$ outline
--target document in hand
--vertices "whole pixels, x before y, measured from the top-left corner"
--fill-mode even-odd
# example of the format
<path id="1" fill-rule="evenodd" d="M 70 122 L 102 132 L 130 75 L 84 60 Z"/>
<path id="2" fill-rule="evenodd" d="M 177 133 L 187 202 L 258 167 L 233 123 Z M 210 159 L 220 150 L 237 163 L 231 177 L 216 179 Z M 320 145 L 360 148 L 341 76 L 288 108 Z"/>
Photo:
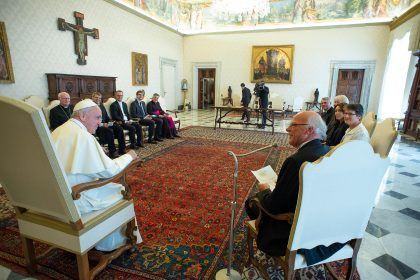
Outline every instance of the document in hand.
<path id="1" fill-rule="evenodd" d="M 277 175 L 270 165 L 268 165 L 256 171 L 251 171 L 258 181 L 260 183 L 266 183 L 270 186 L 270 190 L 273 191 L 274 187 L 275 187 L 277 179 Z"/>

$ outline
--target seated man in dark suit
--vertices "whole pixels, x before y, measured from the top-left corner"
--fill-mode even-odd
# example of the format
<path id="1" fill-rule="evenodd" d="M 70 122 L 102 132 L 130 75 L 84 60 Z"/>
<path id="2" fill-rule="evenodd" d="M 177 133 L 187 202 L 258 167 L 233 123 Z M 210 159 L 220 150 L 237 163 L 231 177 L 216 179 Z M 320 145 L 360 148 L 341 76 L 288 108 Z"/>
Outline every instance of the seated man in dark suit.
<path id="1" fill-rule="evenodd" d="M 148 126 L 148 143 L 156 144 L 156 141 L 163 141 L 159 136 L 162 132 L 163 120 L 158 118 L 153 118 L 151 115 L 147 114 L 146 104 L 143 100 L 144 98 L 144 90 L 140 90 L 136 92 L 136 100 L 131 103 L 130 108 L 130 114 L 132 118 L 139 118 L 139 124 L 144 126 Z M 156 123 L 156 128 L 154 127 Z M 153 138 L 154 135 L 154 140 Z"/>
<path id="2" fill-rule="evenodd" d="M 101 110 L 102 114 L 102 120 L 100 125 L 97 129 L 95 133 L 99 138 L 99 143 L 105 143 L 108 145 L 109 155 L 110 158 L 117 158 L 116 152 L 116 148 L 114 138 L 118 140 L 119 155 L 122 155 L 126 153 L 125 149 L 126 149 L 124 133 L 122 127 L 115 123 L 111 121 L 109 117 L 105 108 L 102 103 L 102 95 L 98 92 L 94 92 L 92 95 L 92 101 L 98 105 Z"/>
<path id="3" fill-rule="evenodd" d="M 53 130 L 64 123 L 70 119 L 73 112 L 73 105 L 70 104 L 71 98 L 70 100 L 70 95 L 66 92 L 60 92 L 58 95 L 58 99 L 60 102 L 60 104 L 50 110 L 50 128 Z"/>
<path id="4" fill-rule="evenodd" d="M 323 97 L 321 100 L 321 105 L 322 111 L 321 116 L 324 121 L 328 127 L 333 120 L 334 122 L 335 117 L 334 112 L 334 108 L 331 104 L 329 97 Z"/>
<path id="5" fill-rule="evenodd" d="M 177 133 L 172 116 L 168 114 L 163 110 L 158 101 L 158 100 L 160 96 L 158 93 L 154 93 L 152 98 L 151 100 L 147 105 L 147 113 L 152 116 L 163 120 L 163 126 L 162 137 L 165 137 L 169 139 L 174 139 L 174 137 L 180 137 Z"/>
<path id="6" fill-rule="evenodd" d="M 320 142 L 325 138 L 326 130 L 326 125 L 320 116 L 316 112 L 310 111 L 305 111 L 295 115 L 287 130 L 289 137 L 289 144 L 298 149 L 296 153 L 287 158 L 284 162 L 279 173 L 276 185 L 272 192 L 267 184 L 258 184 L 259 191 L 256 195 L 265 209 L 272 214 L 289 213 L 295 212 L 299 189 L 299 171 L 302 164 L 306 161 L 312 162 L 325 155 L 331 149 Z M 287 221 L 278 221 L 273 219 L 267 215 L 263 214 L 260 224 L 257 239 L 257 247 L 262 251 L 273 256 L 283 256 L 287 247 L 291 226 Z M 340 249 L 344 245 L 335 243 L 328 247 L 320 246 L 299 251 L 299 253 L 304 254 L 307 263 L 315 263 L 330 256 Z M 258 209 L 249 206 L 249 198 L 245 204 L 247 213 L 251 219 L 256 219 L 258 215 Z"/>
<path id="7" fill-rule="evenodd" d="M 142 131 L 141 127 L 137 122 L 133 122 L 130 118 L 128 111 L 128 107 L 126 103 L 122 101 L 123 99 L 123 91 L 119 90 L 115 92 L 116 101 L 111 104 L 110 108 L 111 118 L 115 121 L 125 129 L 129 131 L 130 145 L 130 149 L 134 149 L 137 147 L 144 147 L 142 143 Z M 135 139 L 137 134 L 137 140 Z"/>

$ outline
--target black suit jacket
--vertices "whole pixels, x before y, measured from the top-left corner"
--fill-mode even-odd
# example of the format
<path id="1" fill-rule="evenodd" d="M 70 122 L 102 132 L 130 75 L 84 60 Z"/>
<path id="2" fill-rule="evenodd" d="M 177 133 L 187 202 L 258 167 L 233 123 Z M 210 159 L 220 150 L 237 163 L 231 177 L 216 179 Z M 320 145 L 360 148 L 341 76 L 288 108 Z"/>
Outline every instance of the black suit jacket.
<path id="1" fill-rule="evenodd" d="M 53 130 L 64 123 L 71 118 L 71 116 L 73 112 L 73 105 L 69 105 L 67 109 L 61 106 L 62 105 L 57 105 L 57 106 L 51 109 L 49 118 L 50 120 L 50 126 L 52 130 Z"/>
<path id="2" fill-rule="evenodd" d="M 252 96 L 249 88 L 245 87 L 242 90 L 242 97 L 241 101 L 246 108 L 249 104 L 251 100 Z"/>
<path id="3" fill-rule="evenodd" d="M 155 102 L 151 101 L 149 103 L 148 101 L 147 108 L 147 112 L 150 116 L 151 115 L 156 111 L 159 111 L 160 115 L 161 115 L 165 114 L 165 110 L 164 112 L 161 107 L 159 102 Z"/>
<path id="4" fill-rule="evenodd" d="M 285 160 L 279 173 L 275 189 L 271 192 L 269 188 L 256 194 L 265 209 L 272 214 L 289 213 L 294 213 L 296 206 L 299 189 L 299 173 L 301 165 L 306 161 L 313 162 L 327 153 L 330 149 L 330 147 L 321 143 L 318 138 L 307 143 L 296 152 Z M 260 226 L 257 238 L 257 242 L 258 248 L 267 253 L 275 256 L 284 255 L 289 237 L 291 226 L 287 221 L 278 221 L 273 219 L 266 215 L 263 215 Z"/>
<path id="5" fill-rule="evenodd" d="M 111 122 L 110 121 L 110 119 L 106 110 L 103 104 L 102 104 L 98 107 L 101 109 L 102 115 L 102 121 L 100 122 L 105 123 Z"/>
<path id="6" fill-rule="evenodd" d="M 261 107 L 263 108 L 267 108 L 268 106 L 268 102 L 269 88 L 266 86 L 261 87 L 263 88 L 258 87 L 257 94 L 257 95 L 260 99 Z"/>
<path id="7" fill-rule="evenodd" d="M 111 118 L 115 121 L 117 121 L 124 122 L 123 111 L 122 113 L 121 108 L 117 101 L 116 101 L 112 103 L 110 107 Z M 126 103 L 124 102 L 122 102 L 122 106 L 125 114 L 127 118 L 127 120 L 130 120 L 130 116 L 128 111 L 128 107 Z"/>
<path id="8" fill-rule="evenodd" d="M 138 118 L 143 119 L 147 114 L 147 109 L 144 101 L 140 101 L 136 100 L 130 104 L 130 114 L 132 118 Z"/>
<path id="9" fill-rule="evenodd" d="M 322 113 L 321 116 L 322 118 L 325 122 L 327 126 L 335 119 L 335 113 L 334 113 L 335 111 L 333 107 L 330 107 L 327 111 Z"/>

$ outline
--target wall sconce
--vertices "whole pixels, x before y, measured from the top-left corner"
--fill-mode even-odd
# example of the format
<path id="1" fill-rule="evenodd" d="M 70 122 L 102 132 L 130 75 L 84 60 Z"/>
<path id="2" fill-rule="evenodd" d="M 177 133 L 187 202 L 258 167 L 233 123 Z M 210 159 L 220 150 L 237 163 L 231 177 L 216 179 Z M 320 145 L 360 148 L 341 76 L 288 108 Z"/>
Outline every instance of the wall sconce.
<path id="1" fill-rule="evenodd" d="M 183 79 L 181 82 L 181 90 L 183 91 L 187 91 L 188 89 L 188 83 L 186 79 Z"/>

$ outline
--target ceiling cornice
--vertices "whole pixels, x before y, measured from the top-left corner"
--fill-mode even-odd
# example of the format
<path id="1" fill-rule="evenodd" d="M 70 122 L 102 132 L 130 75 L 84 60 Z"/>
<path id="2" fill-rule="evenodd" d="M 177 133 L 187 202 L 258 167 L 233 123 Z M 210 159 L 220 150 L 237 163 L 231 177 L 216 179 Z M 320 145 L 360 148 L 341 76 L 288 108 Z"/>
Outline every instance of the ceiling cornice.
<path id="1" fill-rule="evenodd" d="M 417 15 L 420 14 L 420 0 L 419 2 L 411 8 L 406 11 L 398 17 L 391 21 L 389 25 L 391 31 L 392 30 L 393 30 L 412 18 Z"/>

